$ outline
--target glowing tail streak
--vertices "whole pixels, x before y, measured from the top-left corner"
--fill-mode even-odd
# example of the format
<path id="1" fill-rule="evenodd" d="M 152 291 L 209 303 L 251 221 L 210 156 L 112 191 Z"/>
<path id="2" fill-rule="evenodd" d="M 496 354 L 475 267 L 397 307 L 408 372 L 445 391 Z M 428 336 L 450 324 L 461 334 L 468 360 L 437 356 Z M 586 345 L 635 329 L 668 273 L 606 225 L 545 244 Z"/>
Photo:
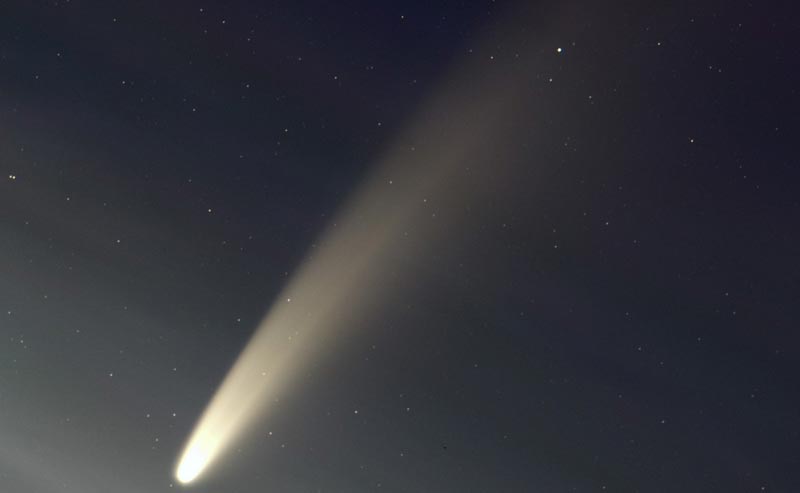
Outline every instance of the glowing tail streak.
<path id="1" fill-rule="evenodd" d="M 418 241 L 408 241 L 406 233 L 427 242 L 441 234 L 442 223 L 431 218 L 431 201 L 439 210 L 464 211 L 466 195 L 475 198 L 469 190 L 498 171 L 492 168 L 501 149 L 500 136 L 508 133 L 518 83 L 500 69 L 501 77 L 482 68 L 455 77 L 437 99 L 422 111 L 416 125 L 405 135 L 377 168 L 376 172 L 345 206 L 268 313 L 224 380 L 197 424 L 184 449 L 174 474 L 181 483 L 193 482 L 214 463 L 247 427 L 298 373 L 298 368 L 324 345 L 330 345 L 348 317 L 358 316 L 380 299 L 381 278 L 395 274 L 400 264 L 417 255 Z"/>

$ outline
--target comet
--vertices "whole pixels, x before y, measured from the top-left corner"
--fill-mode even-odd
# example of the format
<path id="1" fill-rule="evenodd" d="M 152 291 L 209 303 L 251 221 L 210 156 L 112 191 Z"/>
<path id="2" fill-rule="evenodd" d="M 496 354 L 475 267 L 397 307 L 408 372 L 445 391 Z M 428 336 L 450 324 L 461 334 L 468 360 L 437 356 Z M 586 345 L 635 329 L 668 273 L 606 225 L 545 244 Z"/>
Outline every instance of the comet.
<path id="1" fill-rule="evenodd" d="M 325 351 L 334 351 L 353 322 L 378 307 L 384 297 L 392 295 L 392 279 L 399 275 L 413 275 L 414 267 L 438 245 L 445 244 L 460 222 L 467 220 L 464 211 L 482 196 L 497 192 L 491 188 L 503 173 L 502 159 L 513 147 L 510 143 L 519 115 L 518 98 L 529 81 L 498 60 L 487 71 L 485 60 L 454 64 L 458 67 L 419 111 L 405 131 L 400 133 L 376 164 L 359 189 L 346 201 L 266 314 L 204 410 L 178 459 L 174 475 L 181 484 L 195 483 L 207 474 L 256 421 L 263 420 L 273 402 L 302 377 L 302 368 Z"/>

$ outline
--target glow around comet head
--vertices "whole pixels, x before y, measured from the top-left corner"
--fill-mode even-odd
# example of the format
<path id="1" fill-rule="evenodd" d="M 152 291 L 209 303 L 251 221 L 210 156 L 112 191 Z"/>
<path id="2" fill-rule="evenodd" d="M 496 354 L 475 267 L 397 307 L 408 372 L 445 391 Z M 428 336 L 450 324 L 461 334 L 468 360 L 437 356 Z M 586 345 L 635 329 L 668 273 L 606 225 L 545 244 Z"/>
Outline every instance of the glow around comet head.
<path id="1" fill-rule="evenodd" d="M 208 463 L 209 455 L 204 449 L 203 444 L 192 444 L 184 453 L 176 470 L 175 475 L 180 483 L 187 484 L 195 480 L 205 468 Z"/>

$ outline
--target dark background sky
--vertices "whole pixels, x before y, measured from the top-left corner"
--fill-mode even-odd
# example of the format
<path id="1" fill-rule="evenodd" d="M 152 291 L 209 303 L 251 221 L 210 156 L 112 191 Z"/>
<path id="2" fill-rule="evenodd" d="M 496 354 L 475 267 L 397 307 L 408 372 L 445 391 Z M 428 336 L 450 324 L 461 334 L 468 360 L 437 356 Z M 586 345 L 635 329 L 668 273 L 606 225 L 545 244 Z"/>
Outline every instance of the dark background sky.
<path id="1" fill-rule="evenodd" d="M 528 2 L 527 15 L 507 23 L 519 5 L 509 2 L 365 2 L 9 1 L 0 6 L 0 491 L 12 493 L 168 492 L 180 488 L 171 479 L 174 462 L 195 421 L 255 327 L 331 218 L 432 94 L 443 91 L 454 63 L 527 65 L 521 106 L 548 110 L 527 115 L 530 139 L 515 140 L 514 186 L 484 194 L 465 230 L 420 267 L 413 285 L 362 322 L 346 345 L 310 365 L 304 379 L 198 491 L 232 492 L 797 491 L 800 486 L 800 337 L 797 332 L 800 286 L 800 169 L 796 155 L 800 18 L 790 3 L 734 2 Z"/>

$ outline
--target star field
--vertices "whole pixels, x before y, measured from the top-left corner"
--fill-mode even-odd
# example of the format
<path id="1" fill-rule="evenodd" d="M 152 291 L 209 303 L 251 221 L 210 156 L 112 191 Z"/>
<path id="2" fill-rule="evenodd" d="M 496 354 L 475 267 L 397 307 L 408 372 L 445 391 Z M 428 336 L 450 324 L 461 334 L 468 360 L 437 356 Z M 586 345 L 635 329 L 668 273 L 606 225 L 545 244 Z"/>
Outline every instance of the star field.
<path id="1" fill-rule="evenodd" d="M 798 363 L 800 178 L 794 142 L 798 104 L 797 9 L 791 5 L 704 1 L 667 4 L 567 2 L 188 2 L 10 1 L 0 7 L 0 491 L 14 493 L 222 491 L 238 492 L 575 492 L 794 491 L 800 483 Z M 451 153 L 459 156 L 443 183 L 402 196 L 413 219 L 392 222 L 392 210 L 385 213 L 392 251 L 379 276 L 387 296 L 347 295 L 348 328 L 302 364 L 291 386 L 270 398 L 270 414 L 256 421 L 203 483 L 181 486 L 173 477 L 176 458 L 209 400 L 271 306 L 308 302 L 282 292 L 310 260 L 324 255 L 326 233 L 345 227 L 340 213 L 388 157 L 398 155 L 409 163 L 377 185 L 380 196 L 393 197 L 408 184 L 402 172 Z M 494 100 L 507 105 L 493 116 Z"/>

